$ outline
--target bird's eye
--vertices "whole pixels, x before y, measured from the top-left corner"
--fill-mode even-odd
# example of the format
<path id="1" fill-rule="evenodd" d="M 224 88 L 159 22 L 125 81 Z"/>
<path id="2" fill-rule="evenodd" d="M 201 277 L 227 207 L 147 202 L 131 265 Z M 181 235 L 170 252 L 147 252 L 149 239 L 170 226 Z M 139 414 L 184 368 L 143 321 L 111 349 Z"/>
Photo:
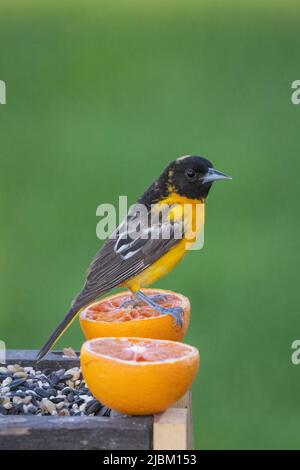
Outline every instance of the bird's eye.
<path id="1" fill-rule="evenodd" d="M 186 176 L 187 176 L 190 181 L 191 179 L 191 181 L 196 179 L 196 175 L 197 176 L 195 171 L 191 168 L 190 168 L 186 170 Z"/>

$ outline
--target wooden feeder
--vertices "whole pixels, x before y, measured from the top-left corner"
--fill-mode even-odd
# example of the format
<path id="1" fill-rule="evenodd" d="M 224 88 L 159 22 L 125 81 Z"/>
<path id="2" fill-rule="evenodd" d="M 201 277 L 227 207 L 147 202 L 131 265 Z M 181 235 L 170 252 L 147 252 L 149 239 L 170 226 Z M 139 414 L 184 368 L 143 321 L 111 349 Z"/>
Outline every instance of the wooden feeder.
<path id="1" fill-rule="evenodd" d="M 99 416 L 72 416 L 68 417 L 23 415 L 0 415 L 0 450 L 43 449 L 51 449 L 86 450 L 90 449 L 101 450 L 193 450 L 192 412 L 191 407 L 191 393 L 189 392 L 171 408 L 162 413 L 152 416 L 105 417 Z M 79 359 L 72 357 L 63 357 L 61 352 L 52 352 L 39 363 L 39 368 L 57 370 L 62 368 L 67 369 L 79 366 Z M 23 366 L 36 366 L 35 358 L 38 351 L 26 350 L 9 350 L 7 354 L 7 364 L 19 364 Z"/>

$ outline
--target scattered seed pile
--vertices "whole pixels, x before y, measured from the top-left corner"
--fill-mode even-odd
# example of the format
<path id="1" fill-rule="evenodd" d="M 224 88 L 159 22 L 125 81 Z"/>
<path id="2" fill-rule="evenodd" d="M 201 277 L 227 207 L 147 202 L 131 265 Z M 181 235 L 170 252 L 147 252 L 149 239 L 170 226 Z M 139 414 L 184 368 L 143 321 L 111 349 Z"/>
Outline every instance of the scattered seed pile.
<path id="1" fill-rule="evenodd" d="M 40 370 L 36 370 L 32 367 L 24 367 L 17 364 L 4 367 L 0 367 L 0 414 L 7 415 L 29 414 L 34 415 L 81 416 L 85 415 L 90 416 L 110 416 L 111 410 L 103 405 L 97 400 L 92 395 L 88 389 L 83 378 L 79 367 L 75 367 L 68 370 L 62 369 L 55 371 L 48 369 Z"/>

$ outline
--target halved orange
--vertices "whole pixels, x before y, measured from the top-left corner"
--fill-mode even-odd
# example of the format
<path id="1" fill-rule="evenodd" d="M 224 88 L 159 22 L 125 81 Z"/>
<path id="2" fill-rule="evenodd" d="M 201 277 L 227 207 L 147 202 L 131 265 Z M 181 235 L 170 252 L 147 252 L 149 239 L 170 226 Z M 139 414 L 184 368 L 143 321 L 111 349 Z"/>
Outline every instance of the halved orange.
<path id="1" fill-rule="evenodd" d="M 125 414 L 140 415 L 157 413 L 166 409 L 182 397 L 191 386 L 196 376 L 199 365 L 199 353 L 197 349 L 191 346 L 178 342 L 162 340 L 135 338 L 116 338 L 101 338 L 90 340 L 84 343 L 81 350 L 81 365 L 84 378 L 93 395 L 102 403 L 115 410 Z"/>
<path id="2" fill-rule="evenodd" d="M 143 289 L 144 293 L 149 296 L 161 296 L 156 302 L 160 305 L 167 308 L 172 307 L 181 307 L 183 310 L 183 327 L 176 326 L 173 317 L 169 315 L 162 315 L 152 307 L 140 301 L 137 306 L 128 305 L 128 301 L 132 301 L 134 297 L 129 291 L 123 292 L 110 296 L 90 305 L 80 312 L 79 316 L 81 327 L 86 338 L 91 339 L 101 337 L 121 337 L 128 336 L 133 337 L 163 339 L 178 341 L 182 341 L 188 328 L 190 317 L 190 304 L 188 298 L 178 293 L 172 291 L 159 289 Z"/>

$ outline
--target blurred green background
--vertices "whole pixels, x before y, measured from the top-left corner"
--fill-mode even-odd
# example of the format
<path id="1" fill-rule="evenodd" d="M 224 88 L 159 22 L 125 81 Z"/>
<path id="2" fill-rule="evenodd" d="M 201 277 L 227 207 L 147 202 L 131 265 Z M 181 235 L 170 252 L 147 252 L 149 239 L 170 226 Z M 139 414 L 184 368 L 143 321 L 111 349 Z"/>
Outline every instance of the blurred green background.
<path id="1" fill-rule="evenodd" d="M 83 282 L 86 268 L 101 242 L 96 238 L 96 207 L 103 202 L 117 203 L 119 194 L 127 194 L 132 203 L 172 159 L 185 154 L 201 154 L 212 160 L 217 168 L 233 176 L 232 182 L 215 184 L 208 201 L 204 250 L 191 253 L 175 271 L 159 283 L 159 287 L 177 290 L 190 297 L 192 305 L 192 324 L 186 340 L 200 349 L 202 365 L 194 387 L 193 398 L 196 447 L 201 449 L 254 448 L 300 448 L 299 381 L 300 368 L 291 364 L 291 342 L 300 336 L 298 297 L 298 272 L 300 141 L 300 106 L 291 105 L 291 82 L 300 78 L 299 57 L 300 46 L 299 25 L 300 3 L 295 1 L 150 1 L 16 1 L 2 0 L 0 20 L 0 78 L 7 83 L 7 104 L 0 107 L 0 200 L 1 220 L 0 243 L 0 338 L 5 340 L 8 348 L 39 348 L 62 317 Z M 76 321 L 58 345 L 80 347 L 83 337 Z"/>

